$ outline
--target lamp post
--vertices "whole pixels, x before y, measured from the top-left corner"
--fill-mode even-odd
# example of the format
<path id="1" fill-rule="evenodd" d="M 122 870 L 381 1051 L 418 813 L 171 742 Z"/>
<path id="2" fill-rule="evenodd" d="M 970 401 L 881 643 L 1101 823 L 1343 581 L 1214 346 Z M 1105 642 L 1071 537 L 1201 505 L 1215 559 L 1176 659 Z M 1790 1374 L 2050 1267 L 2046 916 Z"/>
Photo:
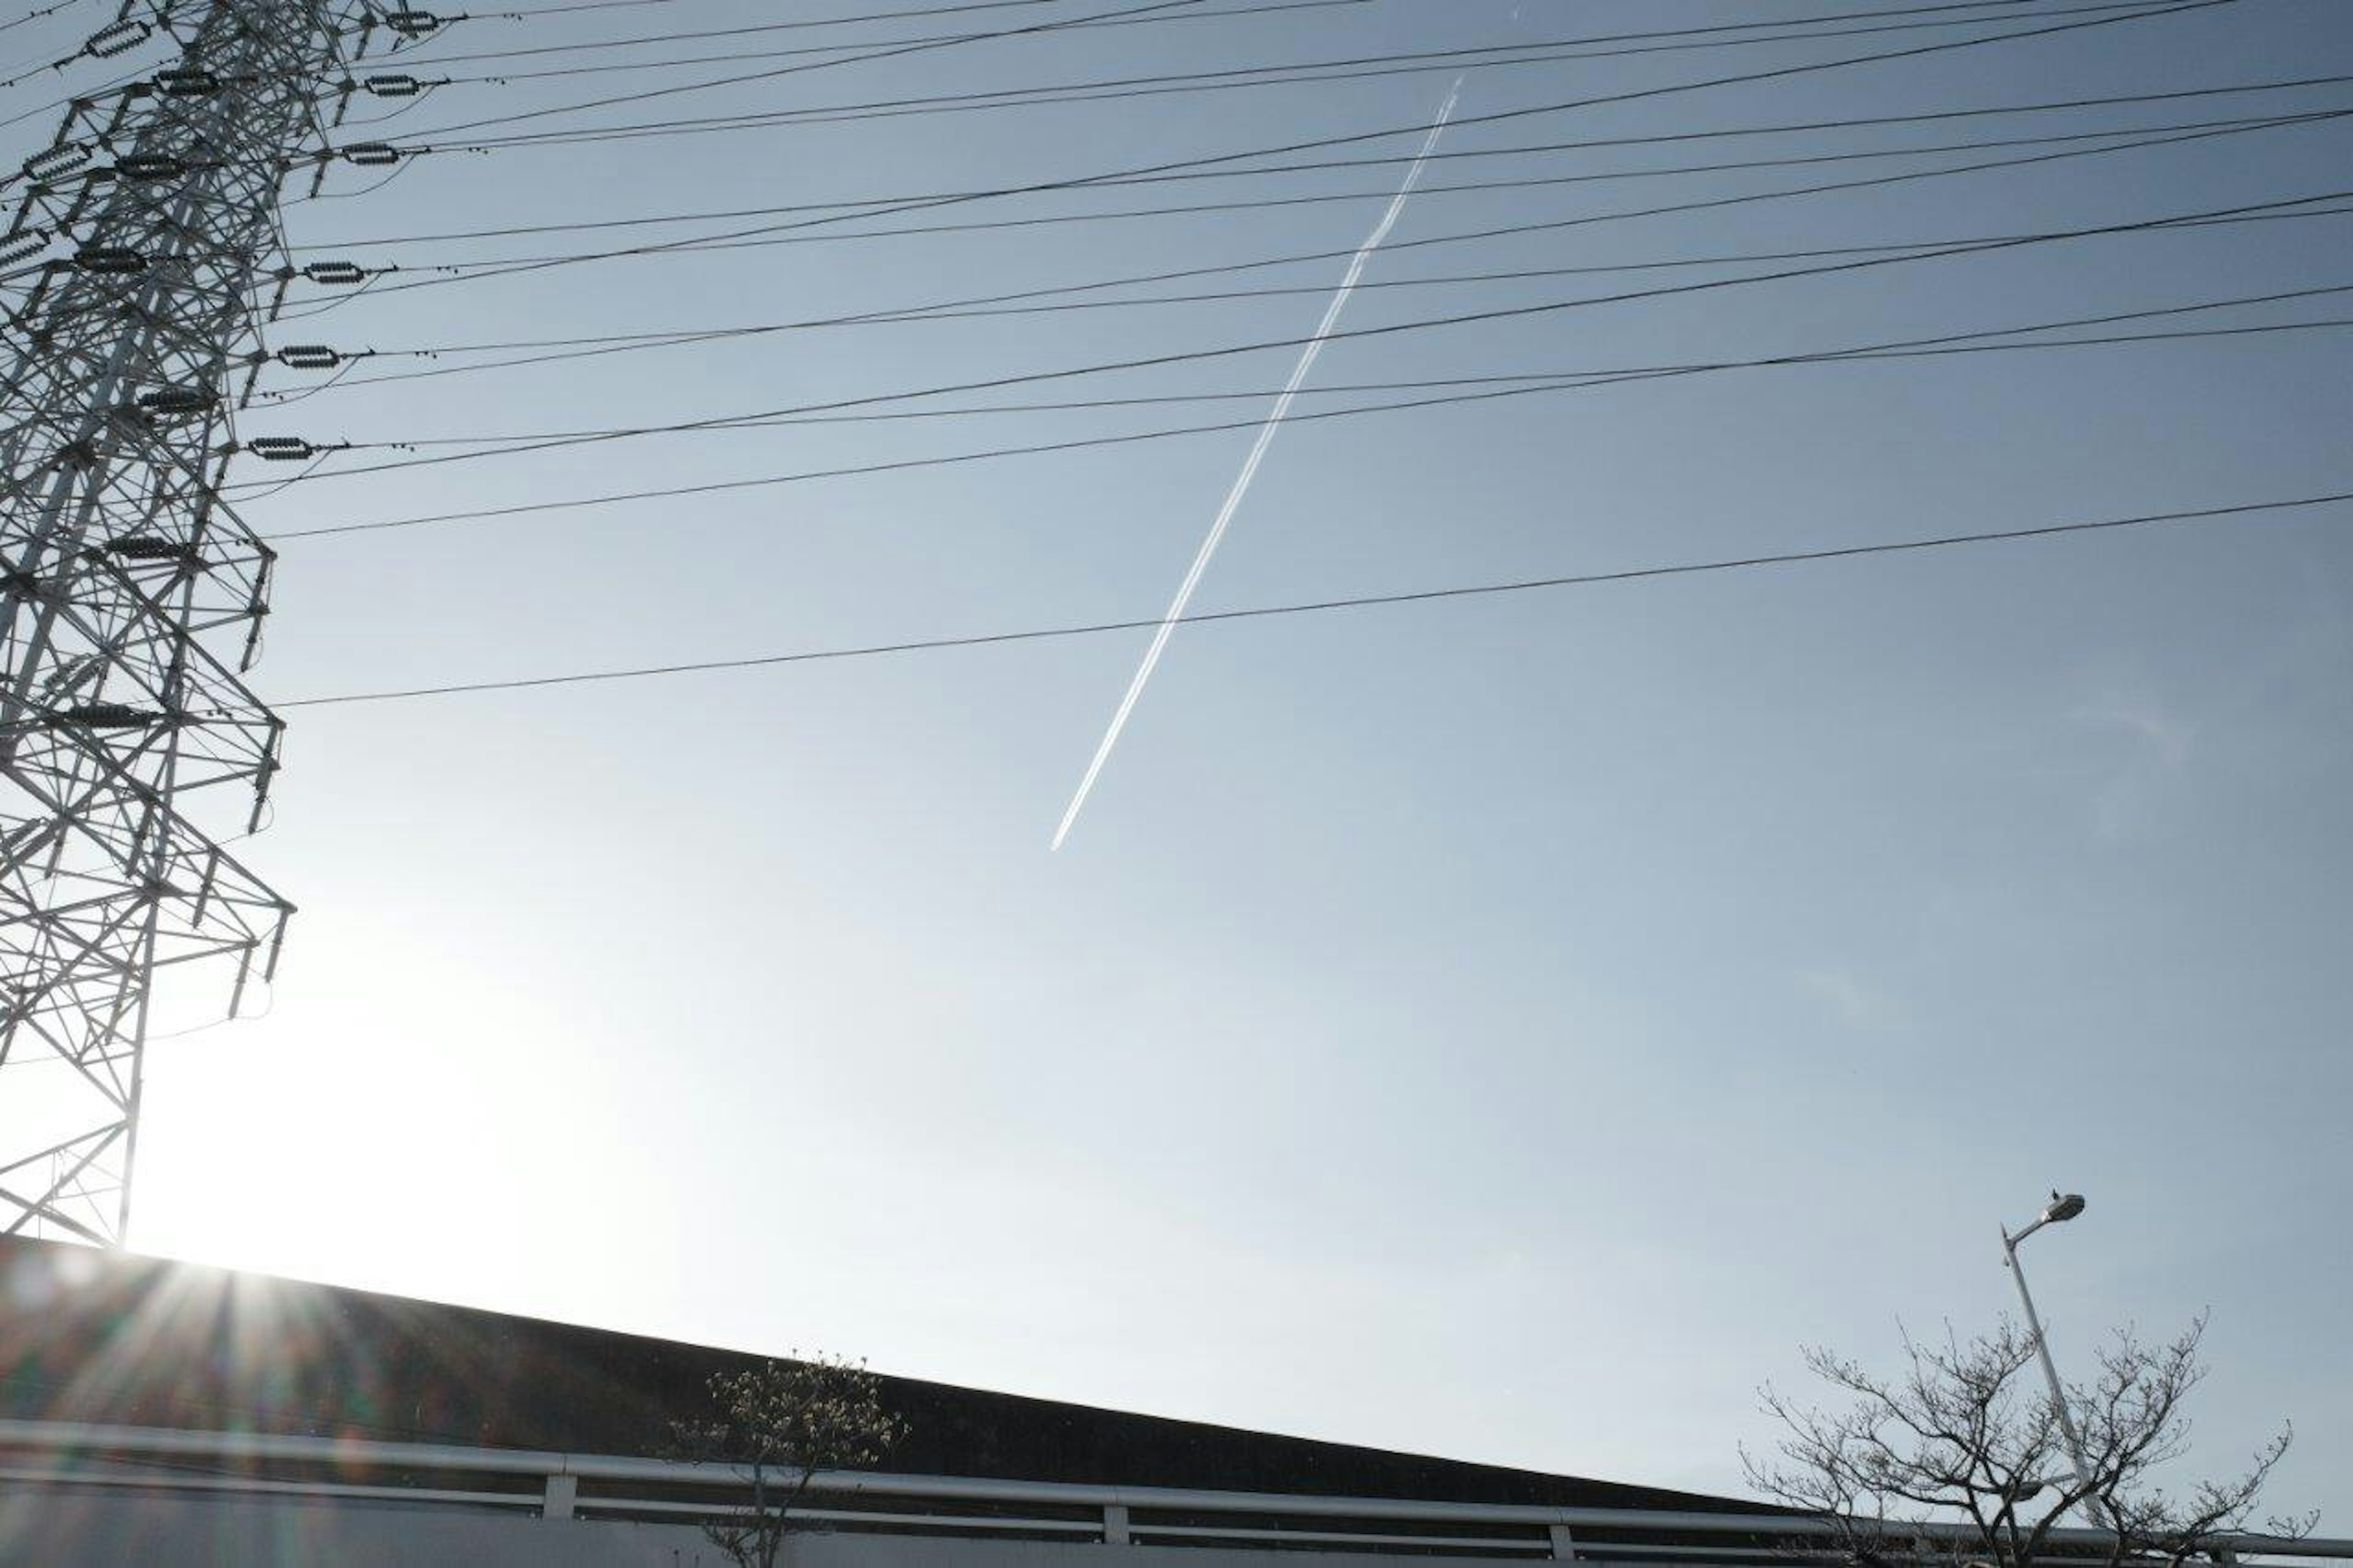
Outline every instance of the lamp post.
<path id="1" fill-rule="evenodd" d="M 2001 1226 L 2006 1260 L 2012 1274 L 2079 1485 L 2089 1498 L 2093 1482 L 2077 1430 L 2017 1256 L 2017 1248 L 2025 1238 L 2045 1226 L 2071 1220 L 2082 1213 L 2086 1204 L 2081 1194 L 2063 1194 L 2053 1190 L 2051 1200 L 2033 1221 L 2014 1235 Z"/>

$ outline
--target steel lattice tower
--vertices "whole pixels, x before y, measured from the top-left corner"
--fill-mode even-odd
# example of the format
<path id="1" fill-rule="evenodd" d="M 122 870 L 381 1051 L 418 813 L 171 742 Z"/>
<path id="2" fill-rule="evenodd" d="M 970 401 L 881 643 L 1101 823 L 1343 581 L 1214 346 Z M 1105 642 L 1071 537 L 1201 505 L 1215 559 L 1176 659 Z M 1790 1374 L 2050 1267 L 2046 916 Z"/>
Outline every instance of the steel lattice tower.
<path id="1" fill-rule="evenodd" d="M 237 797 L 227 826 L 258 827 L 284 726 L 244 684 L 266 613 L 273 553 L 219 497 L 238 377 L 259 362 L 264 292 L 283 287 L 279 190 L 291 170 L 321 157 L 319 102 L 335 96 L 349 41 L 368 20 L 366 0 L 132 0 L 84 51 L 104 58 L 161 32 L 181 55 L 152 79 L 71 104 L 56 144 L 24 165 L 14 220 L 0 245 L 0 301 L 8 313 L 0 354 L 0 1226 L 119 1244 L 127 1226 L 146 1041 L 158 975 L 199 963 L 218 968 L 232 1015 L 251 977 L 273 969 L 290 907 L 198 826 L 217 798 Z"/>

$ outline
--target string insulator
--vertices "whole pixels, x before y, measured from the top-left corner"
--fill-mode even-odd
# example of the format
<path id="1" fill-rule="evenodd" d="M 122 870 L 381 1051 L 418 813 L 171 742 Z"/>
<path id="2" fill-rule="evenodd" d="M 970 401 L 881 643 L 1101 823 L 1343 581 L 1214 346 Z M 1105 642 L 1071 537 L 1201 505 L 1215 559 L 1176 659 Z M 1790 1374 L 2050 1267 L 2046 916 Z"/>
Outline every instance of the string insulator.
<path id="1" fill-rule="evenodd" d="M 113 702 L 91 702 L 57 711 L 53 716 L 60 722 L 95 729 L 152 728 L 163 720 L 164 714 Z"/>
<path id="2" fill-rule="evenodd" d="M 200 387 L 167 386 L 139 395 L 136 401 L 140 408 L 150 413 L 161 415 L 192 414 L 203 411 L 213 404 L 215 398 L 211 389 Z"/>
<path id="3" fill-rule="evenodd" d="M 246 443 L 246 449 L 262 459 L 271 461 L 293 461 L 305 460 L 318 454 L 319 448 L 304 438 L 293 437 L 266 436 L 254 437 Z"/>
<path id="4" fill-rule="evenodd" d="M 287 345 L 273 355 L 280 363 L 290 368 L 308 370 L 331 369 L 342 363 L 343 355 L 329 345 Z"/>
<path id="5" fill-rule="evenodd" d="M 27 160 L 21 167 L 25 178 L 36 184 L 50 181 L 77 170 L 88 162 L 90 156 L 90 149 L 78 143 L 69 142 L 47 150 Z"/>
<path id="6" fill-rule="evenodd" d="M 416 96 L 423 90 L 424 84 L 412 75 L 402 73 L 385 73 L 368 76 L 362 84 L 364 89 L 372 95 L 383 98 L 406 98 Z"/>
<path id="7" fill-rule="evenodd" d="M 402 155 L 399 149 L 388 143 L 377 142 L 354 143 L 342 150 L 340 155 L 346 161 L 357 166 L 389 166 L 398 163 Z"/>
<path id="8" fill-rule="evenodd" d="M 187 562 L 199 559 L 199 553 L 192 545 L 157 535 L 142 534 L 127 536 L 109 542 L 104 547 L 107 552 L 126 560 L 173 560 Z"/>
<path id="9" fill-rule="evenodd" d="M 153 30 L 145 22 L 125 19 L 107 26 L 90 37 L 84 45 L 83 53 L 90 58 L 102 58 L 118 55 L 136 47 L 151 36 Z"/>
<path id="10" fill-rule="evenodd" d="M 89 247 L 78 251 L 74 258 L 75 265 L 87 272 L 97 274 L 133 274 L 146 270 L 150 262 L 146 254 L 137 249 L 121 247 Z"/>
<path id="11" fill-rule="evenodd" d="M 411 38 L 423 37 L 445 26 L 444 19 L 430 12 L 404 8 L 385 14 L 383 19 L 393 30 Z"/>
<path id="12" fill-rule="evenodd" d="M 303 275 L 311 281 L 324 285 L 343 286 L 354 285 L 364 282 L 367 276 L 365 270 L 354 263 L 347 260 L 312 262 L 302 268 Z"/>
<path id="13" fill-rule="evenodd" d="M 154 79 L 154 85 L 165 95 L 171 97 L 192 97 L 206 96 L 218 90 L 221 85 L 220 79 L 212 72 L 195 68 L 178 67 L 160 72 Z"/>
<path id="14" fill-rule="evenodd" d="M 8 266 L 32 258 L 45 249 L 48 242 L 48 237 L 43 230 L 30 230 L 0 242 L 0 267 Z"/>
<path id="15" fill-rule="evenodd" d="M 167 154 L 138 153 L 121 158 L 113 167 L 118 177 L 127 180 L 156 180 L 180 177 L 187 174 L 190 166 L 185 160 Z"/>

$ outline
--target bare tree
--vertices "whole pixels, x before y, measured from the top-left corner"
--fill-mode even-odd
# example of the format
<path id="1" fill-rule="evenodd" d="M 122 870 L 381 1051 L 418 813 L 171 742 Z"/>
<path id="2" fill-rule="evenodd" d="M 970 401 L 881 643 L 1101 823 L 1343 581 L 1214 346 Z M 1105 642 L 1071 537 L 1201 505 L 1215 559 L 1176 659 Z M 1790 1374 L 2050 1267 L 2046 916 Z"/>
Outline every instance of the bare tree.
<path id="1" fill-rule="evenodd" d="M 705 1523 L 704 1531 L 711 1542 L 743 1568 L 774 1568 L 791 1524 L 788 1518 L 821 1470 L 871 1468 L 907 1435 L 907 1422 L 883 1406 L 880 1381 L 860 1363 L 819 1354 L 802 1360 L 796 1352 L 792 1360 L 768 1362 L 743 1373 L 713 1374 L 708 1385 L 714 1414 L 708 1419 L 676 1426 L 677 1447 L 683 1457 L 730 1463 L 744 1468 L 752 1488 L 752 1505 Z"/>
<path id="2" fill-rule="evenodd" d="M 2176 1568 L 2195 1555 L 2228 1559 L 2232 1533 L 2244 1528 L 2293 1433 L 2284 1426 L 2235 1478 L 2165 1488 L 2190 1445 L 2184 1403 L 2206 1374 L 2197 1353 L 2206 1322 L 2202 1315 L 2170 1342 L 2151 1346 L 2122 1329 L 2099 1352 L 2097 1375 L 2065 1391 L 2083 1448 L 2080 1478 L 2055 1404 L 2035 1377 L 2036 1339 L 2005 1319 L 1994 1331 L 1962 1342 L 1949 1331 L 1941 1347 L 1904 1339 L 1907 1363 L 1888 1378 L 1823 1348 L 1805 1352 L 1806 1367 L 1845 1401 L 1836 1410 L 1799 1405 L 1767 1386 L 1762 1406 L 1784 1429 L 1769 1458 L 1741 1453 L 1750 1484 L 1778 1501 L 1831 1521 L 1841 1555 L 1871 1568 L 1902 1558 L 1988 1568 L 2026 1568 L 2063 1559 L 2075 1568 L 2131 1563 Z M 2267 1533 L 2288 1538 L 2310 1532 L 2317 1515 L 2265 1521 Z M 2100 1531 L 2095 1546 L 2052 1534 L 2073 1524 Z"/>

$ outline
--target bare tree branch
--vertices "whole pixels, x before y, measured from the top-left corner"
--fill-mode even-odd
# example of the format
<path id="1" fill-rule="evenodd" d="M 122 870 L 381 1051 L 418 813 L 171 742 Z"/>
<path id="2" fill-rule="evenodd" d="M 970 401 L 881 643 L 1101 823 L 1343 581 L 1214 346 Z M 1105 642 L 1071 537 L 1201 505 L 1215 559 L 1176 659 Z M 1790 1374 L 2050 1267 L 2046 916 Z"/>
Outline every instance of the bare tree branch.
<path id="1" fill-rule="evenodd" d="M 1806 1368 L 1845 1404 L 1837 1410 L 1800 1405 L 1769 1386 L 1760 1390 L 1761 1407 L 1782 1429 L 1768 1457 L 1740 1451 L 1749 1485 L 1776 1501 L 1832 1521 L 1837 1552 L 1862 1568 L 1892 1568 L 1899 1559 L 1963 1568 L 2026 1568 L 2063 1562 L 2070 1568 L 2184 1568 L 2191 1558 L 2211 1555 L 2244 1527 L 2293 1435 L 2284 1427 L 2235 1478 L 2199 1481 L 2179 1496 L 2161 1486 L 2158 1475 L 2188 1455 L 2191 1428 L 2184 1405 L 2207 1374 L 2198 1352 L 2207 1321 L 2201 1315 L 2170 1342 L 2152 1346 L 2123 1328 L 2100 1350 L 2096 1375 L 2063 1394 L 2082 1437 L 2084 1473 L 2079 1477 L 2062 1440 L 2062 1409 L 2031 1378 L 2038 1348 L 2033 1336 L 2008 1321 L 1964 1342 L 1948 1325 L 1941 1345 L 1904 1335 L 1904 1371 L 1889 1379 L 1821 1346 L 1801 1351 Z M 2093 1526 L 2105 1534 L 2105 1549 L 2087 1553 L 2078 1542 L 2056 1547 L 2052 1533 L 2063 1526 Z M 2310 1514 L 2267 1521 L 2270 1532 L 2289 1538 L 2310 1532 L 2318 1518 Z"/>

